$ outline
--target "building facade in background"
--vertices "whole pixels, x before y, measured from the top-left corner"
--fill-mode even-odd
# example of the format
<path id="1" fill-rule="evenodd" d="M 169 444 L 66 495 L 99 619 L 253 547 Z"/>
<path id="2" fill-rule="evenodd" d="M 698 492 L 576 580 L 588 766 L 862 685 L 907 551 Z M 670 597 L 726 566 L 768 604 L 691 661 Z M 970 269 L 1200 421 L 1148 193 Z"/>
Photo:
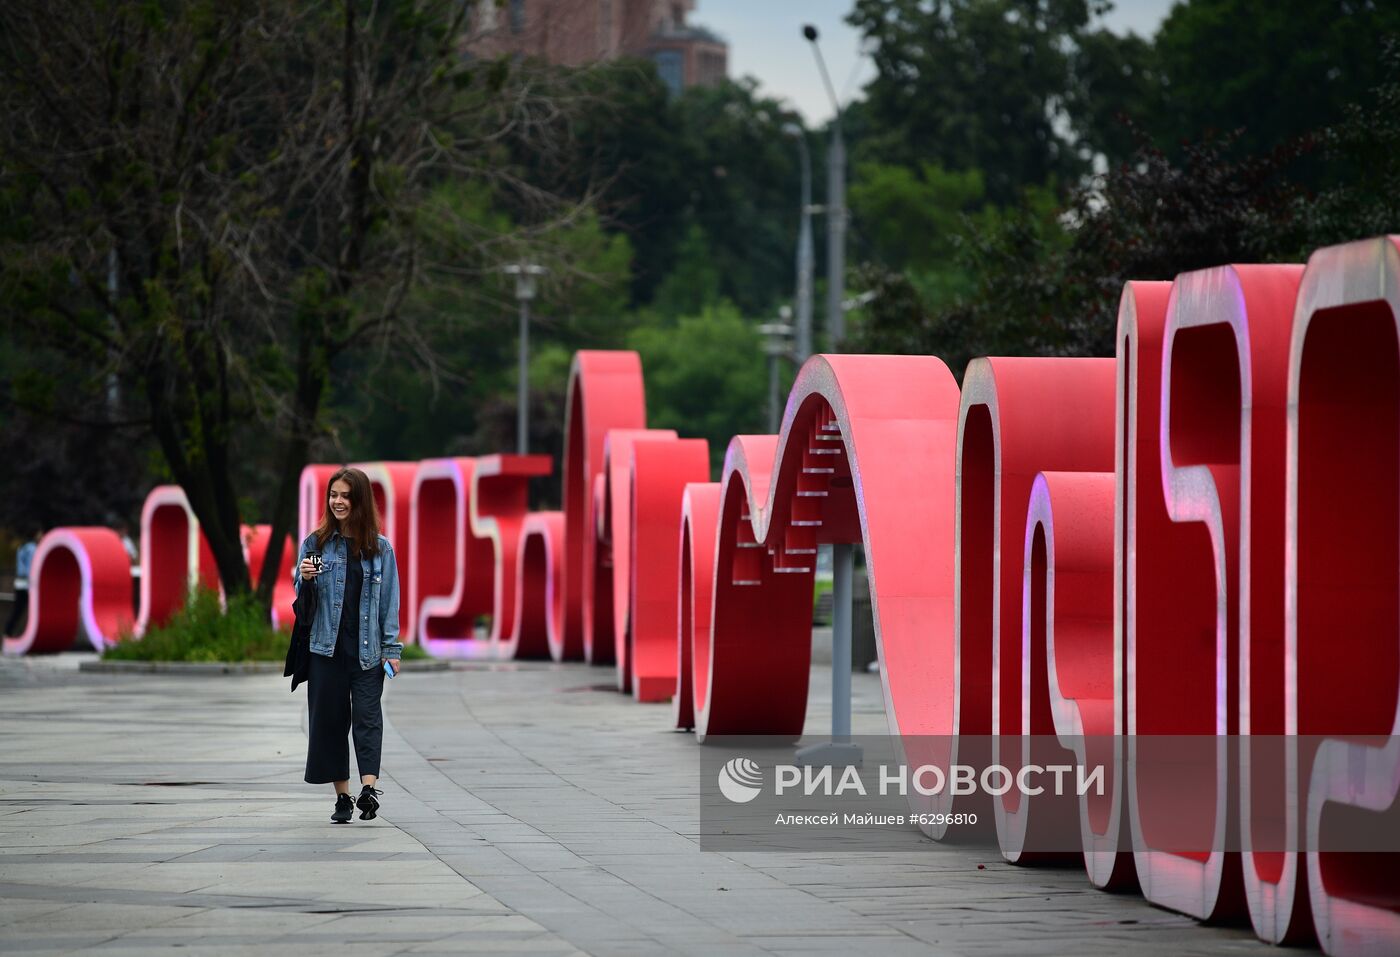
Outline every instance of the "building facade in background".
<path id="1" fill-rule="evenodd" d="M 503 0 L 481 0 L 476 5 L 469 52 L 490 56 L 508 53 L 538 57 L 560 65 L 575 66 L 594 61 L 622 57 L 648 58 L 655 62 L 661 78 L 674 93 L 693 85 L 715 85 L 727 76 L 727 44 L 710 31 L 687 23 L 687 16 L 694 10 L 696 0 Z"/>

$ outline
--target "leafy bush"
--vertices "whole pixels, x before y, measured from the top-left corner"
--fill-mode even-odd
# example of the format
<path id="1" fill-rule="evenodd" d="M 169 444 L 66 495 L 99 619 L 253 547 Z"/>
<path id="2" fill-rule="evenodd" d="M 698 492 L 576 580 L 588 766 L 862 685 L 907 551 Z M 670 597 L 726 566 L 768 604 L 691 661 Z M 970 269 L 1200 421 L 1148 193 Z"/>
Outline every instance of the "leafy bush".
<path id="1" fill-rule="evenodd" d="M 260 661 L 282 661 L 286 654 L 290 633 L 272 628 L 265 612 L 252 596 L 236 598 L 223 607 L 216 591 L 200 589 L 190 597 L 186 605 L 163 625 L 150 631 L 140 641 L 128 636 L 104 654 L 107 658 L 123 660 L 214 662 Z M 402 656 L 406 660 L 426 659 L 432 657 L 418 645 L 405 645 Z"/>
<path id="2" fill-rule="evenodd" d="M 163 625 L 149 631 L 140 641 L 127 638 L 105 652 L 106 657 L 113 659 L 210 662 L 262 660 L 283 660 L 287 650 L 288 634 L 272 628 L 265 611 L 251 596 L 234 598 L 223 607 L 216 591 L 201 589 L 191 595 L 186 605 Z"/>

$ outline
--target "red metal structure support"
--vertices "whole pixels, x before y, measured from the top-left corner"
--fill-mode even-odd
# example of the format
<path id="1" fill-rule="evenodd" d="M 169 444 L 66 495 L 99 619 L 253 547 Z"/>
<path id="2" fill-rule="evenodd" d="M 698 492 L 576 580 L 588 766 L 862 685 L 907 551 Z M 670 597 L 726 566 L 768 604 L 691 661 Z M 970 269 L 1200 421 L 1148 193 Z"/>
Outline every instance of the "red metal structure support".
<path id="1" fill-rule="evenodd" d="M 162 624 L 184 605 L 190 592 L 198 586 L 218 591 L 220 584 L 214 557 L 182 488 L 174 485 L 163 485 L 152 488 L 143 506 L 141 521 L 141 602 L 134 633 L 141 636 L 151 627 Z"/>
<path id="2" fill-rule="evenodd" d="M 1034 649 L 1040 669 L 1033 677 L 1031 713 L 1022 712 L 1022 584 L 1027 507 L 1033 480 L 1041 470 L 1109 471 L 1113 463 L 1114 362 L 1106 359 L 1000 358 L 973 359 L 965 373 L 960 403 L 957 453 L 955 655 L 957 675 L 948 763 L 982 766 L 990 762 L 1015 764 L 993 738 L 991 753 L 970 752 L 959 736 L 1054 734 L 1043 668 L 1044 647 Z M 1020 845 L 1010 837 L 1026 825 L 1006 820 L 1020 810 L 1015 790 L 992 802 L 984 796 L 960 800 L 946 793 L 935 798 L 935 809 L 946 812 L 974 811 L 982 821 L 994 821 L 1004 855 L 1020 859 Z"/>
<path id="3" fill-rule="evenodd" d="M 630 549 L 630 605 L 625 634 L 618 646 L 619 674 L 625 660 L 630 671 L 632 694 L 639 702 L 663 702 L 669 700 L 677 685 L 677 624 L 680 593 L 678 589 L 682 498 L 688 484 L 709 479 L 709 447 L 705 439 L 640 440 L 632 444 L 629 475 L 631 519 Z"/>
<path id="4" fill-rule="evenodd" d="M 644 440 L 677 441 L 674 430 L 612 429 L 604 438 L 602 468 L 599 479 L 593 548 L 594 585 L 592 628 L 585 628 L 585 660 L 595 664 L 615 664 L 616 688 L 629 694 L 632 690 L 631 662 L 628 654 L 631 595 L 634 582 L 631 568 L 634 512 L 633 508 L 632 451 L 635 443 Z"/>
<path id="5" fill-rule="evenodd" d="M 509 659 L 552 659 L 559 662 L 563 657 L 562 637 L 557 633 L 562 595 L 560 586 L 564 549 L 564 513 L 559 511 L 527 513 L 521 526 L 517 558 L 514 627 L 510 636 L 499 649 L 500 656 Z"/>
<path id="6" fill-rule="evenodd" d="M 412 610 L 400 616 L 412 623 L 411 637 L 431 653 L 439 656 L 477 658 L 491 656 L 491 643 L 475 638 L 475 619 L 492 613 L 494 558 L 490 541 L 470 534 L 470 499 L 475 487 L 476 458 L 425 459 L 416 470 L 408 548 L 400 568 L 401 581 L 406 581 L 407 606 Z"/>
<path id="7" fill-rule="evenodd" d="M 1287 734 L 1326 736 L 1310 763 L 1308 753 L 1290 754 L 1288 834 L 1302 833 L 1306 854 L 1285 854 L 1276 884 L 1251 890 L 1251 914 L 1261 938 L 1287 938 L 1304 918 L 1300 911 L 1310 897 L 1312 922 L 1323 949 L 1329 954 L 1365 957 L 1400 954 L 1400 853 L 1324 851 L 1330 830 L 1340 825 L 1394 835 L 1400 825 L 1400 515 L 1400 237 L 1385 237 L 1324 249 L 1312 255 L 1302 280 L 1292 324 L 1287 393 L 1285 556 L 1285 669 L 1279 678 Z"/>
<path id="8" fill-rule="evenodd" d="M 1023 798 L 1021 805 L 997 815 L 1002 851 L 1011 861 L 1023 860 L 1025 845 L 1045 847 L 1078 828 L 1085 858 L 1110 857 L 1087 866 L 1090 873 L 1111 871 L 1120 849 L 1123 777 L 1120 740 L 1113 726 L 1117 709 L 1115 632 L 1113 616 L 1115 475 L 1108 472 L 1048 472 L 1037 475 L 1030 494 L 1024 538 L 1022 596 L 1022 726 L 1023 742 L 1017 766 L 1059 764 L 1106 768 L 1105 794 L 1089 791 L 1082 795 L 1046 793 Z M 1041 686 L 1046 689 L 1054 733 L 1069 754 L 1059 761 L 1032 719 L 1042 706 L 1037 699 Z"/>
<path id="9" fill-rule="evenodd" d="M 608 613 L 611 604 L 595 610 L 595 480 L 602 473 L 604 440 L 609 430 L 645 428 L 645 402 L 640 359 L 635 352 L 584 351 L 576 353 L 571 369 L 566 409 L 563 496 L 565 516 L 565 558 L 561 582 L 564 600 L 560 603 L 561 619 L 556 630 L 561 639 L 564 660 L 582 659 L 594 645 L 594 613 Z"/>
<path id="10" fill-rule="evenodd" d="M 672 724 L 676 729 L 691 730 L 695 727 L 694 694 L 696 647 L 703 646 L 707 659 L 712 630 L 711 619 L 715 578 L 715 559 L 721 485 L 717 483 L 688 483 L 682 498 L 679 561 L 679 593 L 677 631 L 677 682 L 672 698 Z"/>
<path id="11" fill-rule="evenodd" d="M 1232 767 L 1224 736 L 1241 733 L 1240 658 L 1250 647 L 1240 643 L 1253 605 L 1258 623 L 1254 662 L 1270 659 L 1265 640 L 1281 632 L 1282 560 L 1272 553 L 1282 515 L 1283 403 L 1288 337 L 1301 266 L 1227 266 L 1184 274 L 1173 283 L 1163 340 L 1160 415 L 1161 481 L 1166 512 L 1172 522 L 1192 528 L 1195 540 L 1174 556 L 1173 618 L 1146 628 L 1140 611 L 1129 649 L 1129 794 L 1136 868 L 1144 895 L 1153 902 L 1206 920 L 1240 912 L 1244 906 L 1239 854 L 1224 850 L 1239 836 L 1238 769 Z M 1219 738 L 1214 754 L 1188 770 L 1153 758 L 1152 735 L 1205 735 Z M 1152 836 L 1168 825 L 1186 850 L 1159 847 Z M 1157 545 L 1138 534 L 1138 554 Z"/>
<path id="12" fill-rule="evenodd" d="M 878 356 L 814 356 L 802 367 L 790 395 L 779 436 L 740 436 L 731 441 L 722 475 L 712 628 L 707 648 L 702 633 L 695 633 L 693 685 L 697 737 L 737 733 L 800 735 L 805 715 L 810 660 L 813 556 L 819 542 L 864 542 L 887 717 L 892 732 L 907 735 L 949 733 L 951 722 L 942 719 L 953 691 L 951 502 L 957 388 L 945 365 L 934 357 Z"/>

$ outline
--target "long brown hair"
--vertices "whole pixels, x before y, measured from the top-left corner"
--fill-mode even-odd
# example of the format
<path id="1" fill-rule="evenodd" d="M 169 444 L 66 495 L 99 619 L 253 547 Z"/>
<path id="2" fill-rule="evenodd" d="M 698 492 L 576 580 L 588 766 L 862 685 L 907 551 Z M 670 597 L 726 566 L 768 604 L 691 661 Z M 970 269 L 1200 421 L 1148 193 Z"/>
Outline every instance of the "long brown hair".
<path id="1" fill-rule="evenodd" d="M 362 470 L 350 467 L 343 467 L 333 473 L 326 484 L 322 520 L 315 532 L 317 548 L 322 548 L 334 532 L 339 530 L 342 536 L 353 540 L 362 558 L 372 556 L 378 553 L 378 537 L 381 527 L 377 506 L 368 477 Z M 329 497 L 331 486 L 342 479 L 349 485 L 351 511 L 345 528 L 341 528 L 329 509 Z"/>

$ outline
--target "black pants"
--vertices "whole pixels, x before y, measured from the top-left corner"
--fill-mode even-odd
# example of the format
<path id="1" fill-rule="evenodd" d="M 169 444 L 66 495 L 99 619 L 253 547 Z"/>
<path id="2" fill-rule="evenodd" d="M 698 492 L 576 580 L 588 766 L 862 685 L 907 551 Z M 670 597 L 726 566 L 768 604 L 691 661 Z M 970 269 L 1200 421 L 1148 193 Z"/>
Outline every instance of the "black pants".
<path id="1" fill-rule="evenodd" d="M 305 781 L 316 785 L 350 779 L 347 735 L 353 730 L 357 764 L 360 775 L 379 775 L 383 725 L 381 699 L 385 675 L 378 663 L 371 669 L 361 669 L 353 641 L 338 640 L 334 657 L 311 653 L 308 683 L 309 737 Z"/>
<path id="2" fill-rule="evenodd" d="M 16 588 L 10 615 L 4 630 L 4 636 L 17 636 L 16 628 L 23 618 L 27 621 L 28 599 L 28 588 Z"/>

